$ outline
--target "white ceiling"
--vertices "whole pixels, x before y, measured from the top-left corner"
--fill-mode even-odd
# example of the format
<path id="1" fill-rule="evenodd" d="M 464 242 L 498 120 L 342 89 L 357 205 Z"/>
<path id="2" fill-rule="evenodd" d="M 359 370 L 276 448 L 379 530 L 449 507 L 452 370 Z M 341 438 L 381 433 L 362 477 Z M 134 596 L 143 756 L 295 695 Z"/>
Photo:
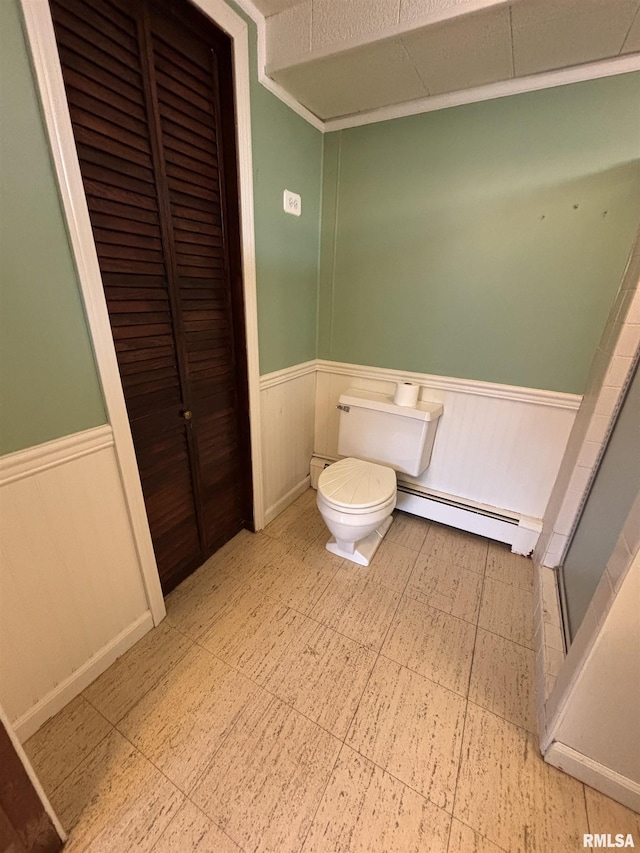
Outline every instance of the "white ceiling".
<path id="1" fill-rule="evenodd" d="M 253 0 L 266 18 L 267 74 L 317 117 L 328 120 L 481 86 L 640 52 L 640 0 L 444 0 Z"/>

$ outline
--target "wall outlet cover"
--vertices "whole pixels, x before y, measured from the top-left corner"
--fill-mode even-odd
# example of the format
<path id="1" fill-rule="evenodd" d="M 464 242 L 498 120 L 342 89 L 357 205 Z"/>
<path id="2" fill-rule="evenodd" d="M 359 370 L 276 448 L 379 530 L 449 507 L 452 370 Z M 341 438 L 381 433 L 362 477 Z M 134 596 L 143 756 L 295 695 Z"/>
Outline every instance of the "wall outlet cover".
<path id="1" fill-rule="evenodd" d="M 284 211 L 292 215 L 299 216 L 301 215 L 301 196 L 298 194 L 285 189 L 284 192 Z"/>

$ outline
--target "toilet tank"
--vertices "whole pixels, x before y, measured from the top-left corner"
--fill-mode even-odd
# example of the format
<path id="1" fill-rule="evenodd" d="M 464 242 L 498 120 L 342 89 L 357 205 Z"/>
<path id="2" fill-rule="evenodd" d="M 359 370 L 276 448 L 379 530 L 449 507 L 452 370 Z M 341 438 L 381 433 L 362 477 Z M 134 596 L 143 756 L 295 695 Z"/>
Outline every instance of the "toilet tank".
<path id="1" fill-rule="evenodd" d="M 339 397 L 340 420 L 339 425 L 338 451 L 341 456 L 350 456 L 386 465 L 398 471 L 414 476 L 421 474 L 429 465 L 438 422 L 444 408 L 438 403 L 418 402 L 415 407 L 405 407 L 395 404 L 392 397 L 374 392 L 350 389 Z"/>

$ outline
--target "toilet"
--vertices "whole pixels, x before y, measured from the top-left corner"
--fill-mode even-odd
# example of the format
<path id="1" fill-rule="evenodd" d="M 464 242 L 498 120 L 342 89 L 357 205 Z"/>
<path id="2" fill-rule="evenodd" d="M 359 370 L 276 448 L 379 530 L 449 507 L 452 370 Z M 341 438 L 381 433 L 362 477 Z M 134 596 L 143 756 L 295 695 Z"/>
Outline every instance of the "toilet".
<path id="1" fill-rule="evenodd" d="M 392 513 L 396 505 L 397 487 L 396 471 L 418 477 L 429 466 L 438 421 L 444 409 L 440 403 L 420 402 L 411 407 L 395 404 L 393 397 L 373 392 L 351 389 L 339 397 L 338 408 L 340 412 L 338 443 L 338 452 L 343 458 L 325 468 L 318 479 L 317 506 L 332 536 L 326 544 L 327 551 L 363 566 L 368 566 L 393 520 Z"/>

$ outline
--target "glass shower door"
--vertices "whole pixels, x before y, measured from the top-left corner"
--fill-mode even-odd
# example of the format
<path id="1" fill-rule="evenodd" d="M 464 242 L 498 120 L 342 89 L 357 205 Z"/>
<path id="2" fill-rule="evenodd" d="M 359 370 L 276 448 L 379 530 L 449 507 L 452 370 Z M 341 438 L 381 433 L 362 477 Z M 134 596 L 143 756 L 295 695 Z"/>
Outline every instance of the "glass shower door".
<path id="1" fill-rule="evenodd" d="M 569 641 L 573 639 L 582 621 L 640 487 L 640 371 L 637 367 L 630 383 L 565 559 L 561 575 L 563 586 L 563 612 Z"/>

